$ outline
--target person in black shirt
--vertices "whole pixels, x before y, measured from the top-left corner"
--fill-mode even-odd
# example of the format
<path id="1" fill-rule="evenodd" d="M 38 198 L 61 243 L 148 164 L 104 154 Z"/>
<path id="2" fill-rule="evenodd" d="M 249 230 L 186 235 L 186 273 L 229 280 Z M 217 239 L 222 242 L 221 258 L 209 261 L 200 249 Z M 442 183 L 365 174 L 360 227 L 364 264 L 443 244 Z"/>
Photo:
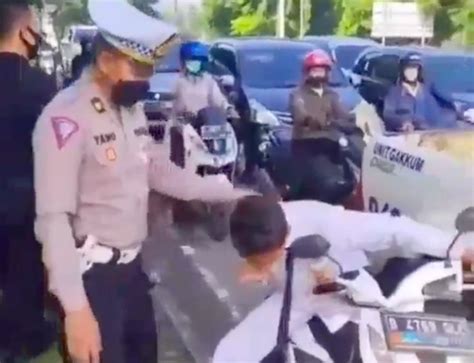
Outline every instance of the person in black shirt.
<path id="1" fill-rule="evenodd" d="M 3 292 L 0 302 L 0 350 L 14 357 L 21 352 L 33 356 L 40 354 L 51 345 L 53 338 L 53 331 L 44 320 L 44 305 L 45 289 L 44 272 L 41 260 L 41 246 L 34 238 L 34 201 L 32 147 L 31 142 L 32 132 L 43 107 L 51 100 L 56 92 L 55 80 L 38 69 L 30 67 L 29 62 L 37 57 L 41 39 L 38 21 L 26 1 L 14 0 L 2 0 L 0 4 L 0 73 L 2 77 L 0 84 L 0 271 L 0 288 Z"/>

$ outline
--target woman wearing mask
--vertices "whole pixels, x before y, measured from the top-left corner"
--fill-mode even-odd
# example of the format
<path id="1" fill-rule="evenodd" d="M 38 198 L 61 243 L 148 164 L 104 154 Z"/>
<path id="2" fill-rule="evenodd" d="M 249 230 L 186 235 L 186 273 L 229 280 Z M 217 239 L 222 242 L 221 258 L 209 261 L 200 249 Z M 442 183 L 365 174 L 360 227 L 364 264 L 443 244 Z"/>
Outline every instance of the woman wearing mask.
<path id="1" fill-rule="evenodd" d="M 174 111 L 176 115 L 189 113 L 195 115 L 202 109 L 209 107 L 216 107 L 221 108 L 226 113 L 230 106 L 218 84 L 212 76 L 206 72 L 206 68 L 208 60 L 208 48 L 203 44 L 196 41 L 192 41 L 181 44 L 180 55 L 182 67 L 182 74 L 176 83 Z"/>
<path id="2" fill-rule="evenodd" d="M 449 105 L 449 101 L 442 99 L 436 92 L 433 86 L 429 85 L 424 81 L 422 60 L 419 53 L 410 52 L 401 59 L 399 69 L 400 74 L 398 83 L 390 89 L 384 101 L 384 105 L 383 118 L 387 131 L 396 131 L 409 132 L 414 130 L 418 130 L 438 128 L 450 128 L 456 126 L 456 121 L 455 112 L 449 112 L 452 105 Z M 447 108 L 442 107 L 442 103 L 446 103 Z"/>

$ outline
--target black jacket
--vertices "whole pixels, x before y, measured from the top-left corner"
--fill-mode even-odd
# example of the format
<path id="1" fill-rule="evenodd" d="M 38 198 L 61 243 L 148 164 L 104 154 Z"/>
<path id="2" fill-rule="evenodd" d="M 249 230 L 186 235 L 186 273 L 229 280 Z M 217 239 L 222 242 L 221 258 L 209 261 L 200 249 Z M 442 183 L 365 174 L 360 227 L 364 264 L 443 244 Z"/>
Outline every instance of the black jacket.
<path id="1" fill-rule="evenodd" d="M 10 53 L 0 53 L 0 72 L 2 80 L 0 84 L 0 217 L 2 217 L 2 210 L 6 209 L 10 211 L 10 216 L 14 214 L 12 208 L 17 208 L 18 212 L 23 212 L 27 204 L 32 206 L 33 192 L 33 178 L 32 133 L 36 122 L 45 105 L 53 98 L 56 92 L 56 84 L 54 79 L 36 68 L 32 68 L 26 59 L 18 55 Z"/>

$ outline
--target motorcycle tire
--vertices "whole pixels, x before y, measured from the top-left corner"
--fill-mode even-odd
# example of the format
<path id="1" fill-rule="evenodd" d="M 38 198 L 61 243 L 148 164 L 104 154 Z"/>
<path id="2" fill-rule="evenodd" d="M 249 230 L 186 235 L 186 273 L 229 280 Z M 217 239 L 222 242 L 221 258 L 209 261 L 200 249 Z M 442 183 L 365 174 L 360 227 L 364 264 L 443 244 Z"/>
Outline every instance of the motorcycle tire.
<path id="1" fill-rule="evenodd" d="M 319 155 L 303 161 L 294 173 L 300 177 L 296 179 L 299 184 L 290 186 L 291 190 L 292 199 L 315 199 L 327 203 L 337 205 L 342 203 L 350 196 L 354 189 L 356 184 L 355 178 L 352 174 L 348 165 L 335 163 L 323 155 Z"/>

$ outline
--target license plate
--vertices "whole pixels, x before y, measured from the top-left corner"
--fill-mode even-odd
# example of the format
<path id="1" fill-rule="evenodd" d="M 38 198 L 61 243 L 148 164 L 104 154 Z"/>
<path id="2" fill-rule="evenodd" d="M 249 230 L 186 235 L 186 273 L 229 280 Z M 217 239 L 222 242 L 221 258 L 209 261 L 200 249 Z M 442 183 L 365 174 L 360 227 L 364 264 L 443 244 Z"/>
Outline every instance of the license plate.
<path id="1" fill-rule="evenodd" d="M 381 316 L 388 348 L 393 351 L 406 351 L 415 352 L 419 351 L 440 352 L 448 354 L 474 355 L 474 336 L 472 328 L 465 319 L 439 315 L 419 313 L 408 314 L 400 313 L 392 313 L 382 312 Z"/>
<path id="2" fill-rule="evenodd" d="M 206 125 L 201 127 L 201 138 L 204 140 L 210 140 L 225 139 L 227 136 L 228 132 L 227 125 Z"/>

